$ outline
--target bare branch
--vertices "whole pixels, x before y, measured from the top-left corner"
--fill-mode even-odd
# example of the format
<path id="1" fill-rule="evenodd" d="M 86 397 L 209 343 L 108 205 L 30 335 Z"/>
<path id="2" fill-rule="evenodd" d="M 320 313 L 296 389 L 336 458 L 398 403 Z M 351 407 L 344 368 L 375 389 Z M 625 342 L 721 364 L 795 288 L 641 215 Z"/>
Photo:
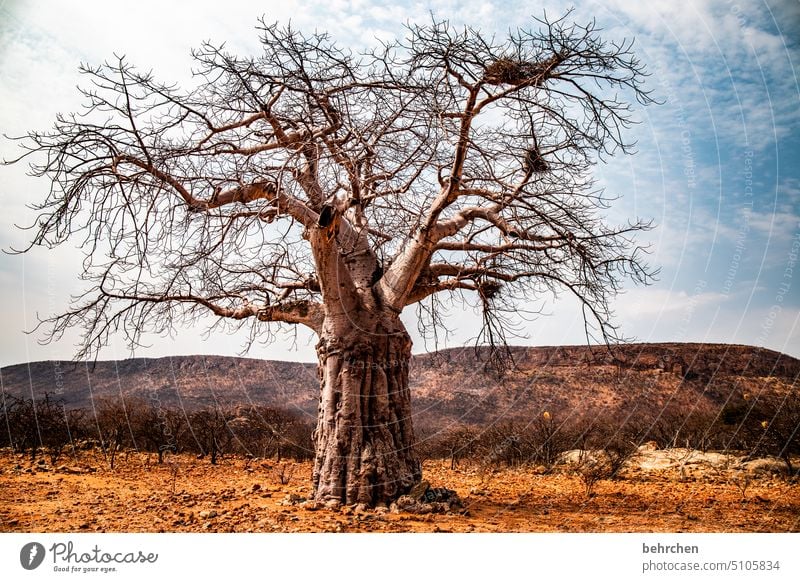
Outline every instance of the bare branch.
<path id="1" fill-rule="evenodd" d="M 612 199 L 594 187 L 589 172 L 605 155 L 630 148 L 622 131 L 632 123 L 630 101 L 651 102 L 641 84 L 645 74 L 629 43 L 603 40 L 595 24 L 573 25 L 565 18 L 536 21 L 536 30 L 519 30 L 500 40 L 438 22 L 409 27 L 409 38 L 357 56 L 339 48 L 323 33 L 308 36 L 270 24 L 260 25 L 263 55 L 241 58 L 207 42 L 195 51 L 197 85 L 185 91 L 140 72 L 120 58 L 97 68 L 84 65 L 86 109 L 77 115 L 59 116 L 51 132 L 33 132 L 19 141 L 35 175 L 48 177 L 52 186 L 33 223 L 32 245 L 54 246 L 77 238 L 85 254 L 82 277 L 90 284 L 65 315 L 48 320 L 52 336 L 75 324 L 84 327 L 84 348 L 98 349 L 113 330 L 122 327 L 133 348 L 146 328 L 166 334 L 176 322 L 194 323 L 201 313 L 251 326 L 251 337 L 259 336 L 261 323 L 302 323 L 316 329 L 344 329 L 364 314 L 399 314 L 405 307 L 442 292 L 456 298 L 478 296 L 491 337 L 500 338 L 516 303 L 565 290 L 578 296 L 605 339 L 613 336 L 609 299 L 627 279 L 647 283 L 653 275 L 634 236 L 651 225 L 643 220 L 620 226 L 606 225 L 603 214 Z"/>

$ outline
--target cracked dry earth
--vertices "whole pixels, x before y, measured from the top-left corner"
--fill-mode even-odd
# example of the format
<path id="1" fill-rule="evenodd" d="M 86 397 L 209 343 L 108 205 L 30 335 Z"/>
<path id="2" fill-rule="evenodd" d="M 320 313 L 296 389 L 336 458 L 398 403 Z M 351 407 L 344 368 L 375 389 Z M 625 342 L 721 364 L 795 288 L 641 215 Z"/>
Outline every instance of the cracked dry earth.
<path id="1" fill-rule="evenodd" d="M 168 463 L 157 465 L 154 455 L 139 453 L 121 454 L 113 471 L 99 453 L 81 452 L 76 459 L 63 457 L 55 466 L 7 452 L 0 453 L 0 532 L 302 532 L 800 532 L 800 483 L 769 473 L 746 474 L 729 459 L 704 461 L 668 451 L 649 452 L 649 457 L 630 464 L 619 479 L 599 481 L 589 497 L 579 476 L 565 467 L 545 475 L 532 467 L 486 470 L 465 462 L 453 471 L 445 460 L 425 462 L 423 473 L 432 486 L 454 488 L 464 501 L 464 509 L 444 514 L 410 514 L 383 509 L 359 511 L 351 507 L 315 510 L 300 502 L 309 494 L 311 464 L 225 458 L 217 465 L 189 456 L 173 456 Z"/>

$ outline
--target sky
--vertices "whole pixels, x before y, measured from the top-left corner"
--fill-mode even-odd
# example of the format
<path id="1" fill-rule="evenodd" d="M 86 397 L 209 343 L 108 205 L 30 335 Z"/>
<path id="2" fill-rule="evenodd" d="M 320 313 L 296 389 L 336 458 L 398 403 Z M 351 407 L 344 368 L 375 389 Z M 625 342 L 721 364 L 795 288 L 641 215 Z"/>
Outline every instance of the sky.
<path id="1" fill-rule="evenodd" d="M 628 136 L 638 141 L 635 155 L 614 157 L 595 169 L 599 184 L 620 197 L 610 211 L 613 218 L 638 217 L 655 219 L 656 228 L 641 239 L 652 244 L 651 264 L 661 269 L 658 281 L 649 287 L 628 286 L 615 302 L 616 318 L 623 334 L 641 341 L 723 342 L 761 346 L 800 357 L 800 88 L 800 3 L 792 0 L 607 1 L 575 1 L 572 18 L 581 23 L 594 17 L 608 39 L 636 38 L 635 50 L 651 74 L 647 86 L 662 104 L 635 108 L 636 124 Z M 328 31 L 340 45 L 360 49 L 402 35 L 404 23 L 430 21 L 430 15 L 499 35 L 532 25 L 531 16 L 562 14 L 565 3 L 482 0 L 399 2 L 329 0 L 265 2 L 152 2 L 122 3 L 0 0 L 0 133 L 12 136 L 50 128 L 57 113 L 80 109 L 78 64 L 98 64 L 120 55 L 164 81 L 191 84 L 191 49 L 205 40 L 224 42 L 230 50 L 244 55 L 260 53 L 255 27 L 259 16 L 307 31 Z M 44 346 L 33 329 L 38 318 L 66 310 L 71 295 L 81 291 L 79 250 L 69 245 L 53 250 L 37 249 L 23 256 L 0 254 L 0 365 L 51 359 L 70 359 L 76 351 L 74 337 Z M 28 234 L 14 225 L 29 224 L 34 216 L 25 205 L 44 199 L 49 184 L 27 176 L 25 165 L 0 166 L 0 248 L 23 247 Z M 566 298 L 542 297 L 543 315 L 523 324 L 524 336 L 514 342 L 527 345 L 585 344 L 580 310 Z M 168 337 L 152 336 L 134 355 L 241 354 L 245 336 L 216 334 L 205 338 L 197 329 L 180 329 Z M 302 332 L 279 338 L 270 345 L 256 344 L 246 355 L 261 358 L 314 361 L 314 338 Z M 468 344 L 477 332 L 479 316 L 470 308 L 453 308 L 446 321 L 453 333 L 438 347 L 455 347 Z M 119 337 L 100 353 L 99 359 L 120 359 L 133 355 Z M 418 354 L 434 347 L 414 333 L 414 316 L 405 315 Z M 15 143 L 0 136 L 0 157 L 10 159 L 19 154 Z"/>

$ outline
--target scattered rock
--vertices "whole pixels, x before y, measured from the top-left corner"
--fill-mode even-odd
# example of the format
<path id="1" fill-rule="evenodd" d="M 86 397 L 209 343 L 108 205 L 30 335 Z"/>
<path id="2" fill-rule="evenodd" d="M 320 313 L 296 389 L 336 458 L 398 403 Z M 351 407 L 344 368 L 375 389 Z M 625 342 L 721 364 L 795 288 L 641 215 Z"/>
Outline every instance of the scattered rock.
<path id="1" fill-rule="evenodd" d="M 286 495 L 284 499 L 281 503 L 281 505 L 296 505 L 301 503 L 307 500 L 306 498 L 299 495 L 295 493 L 291 493 Z"/>
<path id="2" fill-rule="evenodd" d="M 588 463 L 602 463 L 607 461 L 607 455 L 605 451 L 597 450 L 587 450 L 576 449 L 563 452 L 558 459 L 558 464 L 575 465 L 582 465 Z"/>
<path id="3" fill-rule="evenodd" d="M 398 510 L 410 513 L 423 514 L 429 513 L 431 510 L 429 504 L 423 503 L 409 496 L 402 496 L 395 502 Z"/>
<path id="4" fill-rule="evenodd" d="M 252 492 L 256 492 L 261 490 L 261 485 L 257 483 L 256 483 L 252 485 L 251 490 Z"/>
<path id="5" fill-rule="evenodd" d="M 83 474 L 91 471 L 91 470 L 78 467 L 71 467 L 64 465 L 62 465 L 56 468 L 56 472 L 60 473 L 71 474 Z"/>
<path id="6" fill-rule="evenodd" d="M 440 502 L 444 503 L 461 505 L 460 499 L 455 491 L 447 488 L 429 488 L 424 494 L 422 500 L 427 503 Z"/>
<path id="7" fill-rule="evenodd" d="M 407 495 L 413 499 L 417 500 L 421 500 L 423 496 L 430 487 L 428 480 L 423 480 L 418 483 L 409 491 Z"/>
<path id="8" fill-rule="evenodd" d="M 761 458 L 748 461 L 742 464 L 743 469 L 749 474 L 754 476 L 761 475 L 784 475 L 788 474 L 787 465 L 782 461 L 775 458 Z"/>

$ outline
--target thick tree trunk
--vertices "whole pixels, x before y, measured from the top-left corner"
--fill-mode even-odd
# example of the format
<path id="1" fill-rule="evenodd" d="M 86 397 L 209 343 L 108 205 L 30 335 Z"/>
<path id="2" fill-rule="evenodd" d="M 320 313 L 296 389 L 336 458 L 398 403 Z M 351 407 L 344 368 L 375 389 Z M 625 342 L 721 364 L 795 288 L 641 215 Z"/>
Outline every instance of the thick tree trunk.
<path id="1" fill-rule="evenodd" d="M 314 436 L 316 454 L 313 473 L 314 496 L 317 501 L 326 502 L 334 500 L 346 504 L 364 503 L 372 506 L 389 503 L 406 492 L 421 479 L 421 468 L 413 449 L 414 442 L 408 382 L 411 341 L 402 324 L 396 316 L 387 316 L 365 327 L 354 322 L 345 330 L 323 332 L 318 347 L 320 383 L 321 392 L 317 425 Z"/>

